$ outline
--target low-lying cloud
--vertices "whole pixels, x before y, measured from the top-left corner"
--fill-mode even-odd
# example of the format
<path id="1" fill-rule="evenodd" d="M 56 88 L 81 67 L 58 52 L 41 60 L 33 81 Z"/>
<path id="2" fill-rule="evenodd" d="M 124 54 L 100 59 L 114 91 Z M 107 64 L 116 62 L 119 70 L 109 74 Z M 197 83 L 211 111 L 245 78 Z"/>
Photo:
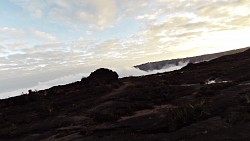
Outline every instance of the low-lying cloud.
<path id="1" fill-rule="evenodd" d="M 29 89 L 30 90 L 34 90 L 32 91 L 47 89 L 53 86 L 62 85 L 68 84 L 76 81 L 80 81 L 82 77 L 86 77 L 89 76 L 90 72 L 88 73 L 81 73 L 69 75 L 61 77 L 51 80 L 43 82 L 38 82 L 38 84 L 37 85 L 32 87 L 22 88 L 17 90 L 6 92 L 0 93 L 0 99 L 16 96 L 27 93 Z M 112 69 L 118 73 L 120 78 L 134 76 L 141 76 L 159 73 L 168 72 L 180 69 L 188 64 L 188 62 L 181 62 L 177 64 L 179 65 L 168 65 L 164 67 L 164 68 L 160 70 L 156 70 L 147 72 L 137 69 L 133 67 L 129 68 L 124 68 L 122 69 L 118 68 L 114 68 Z"/>

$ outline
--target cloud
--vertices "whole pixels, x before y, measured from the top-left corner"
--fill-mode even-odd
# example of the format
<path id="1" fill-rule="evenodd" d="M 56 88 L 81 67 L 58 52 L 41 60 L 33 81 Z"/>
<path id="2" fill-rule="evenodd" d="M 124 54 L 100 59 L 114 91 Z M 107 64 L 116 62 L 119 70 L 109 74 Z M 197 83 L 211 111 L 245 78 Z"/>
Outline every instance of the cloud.
<path id="1" fill-rule="evenodd" d="M 57 39 L 56 35 L 51 34 L 46 32 L 31 28 L 25 29 L 27 28 L 21 28 L 5 27 L 0 27 L 0 37 L 4 38 L 6 40 L 11 40 L 16 39 L 16 41 L 19 40 L 23 41 L 24 40 L 28 40 L 32 39 L 46 41 L 55 41 Z"/>
<path id="2" fill-rule="evenodd" d="M 21 88 L 17 90 L 6 92 L 2 92 L 0 96 L 0 99 L 6 98 L 19 95 L 24 94 L 28 92 L 28 90 L 40 90 L 49 88 L 53 86 L 68 84 L 74 82 L 79 81 L 82 77 L 86 77 L 89 76 L 90 72 L 94 70 L 92 69 L 93 70 L 89 70 L 89 72 L 85 73 L 76 73 L 64 76 L 59 77 L 51 80 L 40 82 L 42 81 L 36 82 L 38 83 L 34 86 L 23 88 Z M 138 69 L 136 69 L 132 67 L 114 68 L 110 68 L 113 70 L 117 72 L 120 78 L 132 76 L 140 76 L 158 73 L 168 72 L 170 71 L 177 70 L 185 66 L 188 63 L 180 63 L 178 66 L 172 65 L 165 68 L 161 70 L 157 70 L 149 72 L 142 71 Z"/>
<path id="3" fill-rule="evenodd" d="M 150 14 L 145 14 L 137 16 L 136 19 L 143 20 L 144 19 L 149 20 L 153 20 L 157 19 L 157 18 L 161 13 L 162 15 L 163 10 L 162 12 L 162 9 L 158 9 L 158 10 Z"/>
<path id="4" fill-rule="evenodd" d="M 40 45 L 29 47 L 25 50 L 21 50 L 28 56 L 32 56 L 36 55 L 44 60 L 49 60 L 43 58 L 48 58 L 57 62 L 62 58 L 63 65 L 72 62 L 75 64 L 79 62 L 83 64 L 108 64 L 111 60 L 120 64 L 125 63 L 130 65 L 134 65 L 138 63 L 143 63 L 146 61 L 155 61 L 169 58 L 184 57 L 184 52 L 192 49 L 199 50 L 200 46 L 200 40 L 207 41 L 203 43 L 203 49 L 219 46 L 217 42 L 209 43 L 211 46 L 205 46 L 209 40 L 207 35 L 217 34 L 217 32 L 230 31 L 234 31 L 243 28 L 249 28 L 250 23 L 249 19 L 249 15 L 247 15 L 249 3 L 245 0 L 235 1 L 229 1 L 225 0 L 221 1 L 201 1 L 193 0 L 187 1 L 175 0 L 160 0 L 153 2 L 148 0 L 142 1 L 124 0 L 120 1 L 110 0 L 88 0 L 84 1 L 76 0 L 72 1 L 60 0 L 28 3 L 28 0 L 13 0 L 16 4 L 20 5 L 24 8 L 34 6 L 26 9 L 30 12 L 38 9 L 43 11 L 42 18 L 50 18 L 55 20 L 68 22 L 72 24 L 79 25 L 85 24 L 93 28 L 105 29 L 111 27 L 125 19 L 131 18 L 143 23 L 140 30 L 127 38 L 123 39 L 115 38 L 103 41 L 97 40 L 89 40 L 83 37 L 79 40 L 76 40 L 71 43 L 65 43 L 62 46 L 54 47 L 48 44 Z M 33 29 L 31 34 L 38 38 L 55 42 L 57 39 L 56 35 Z M 89 35 L 96 31 L 83 30 L 83 33 Z M 9 31 L 18 31 L 16 28 Z M 42 45 L 42 49 L 37 47 Z"/>
<path id="5" fill-rule="evenodd" d="M 115 23 L 118 15 L 118 9 L 117 4 L 115 0 L 85 0 L 87 1 L 77 0 L 72 1 L 64 0 L 56 0 L 52 1 L 48 0 L 41 1 L 41 0 L 34 1 L 24 0 L 12 0 L 12 2 L 23 7 L 23 9 L 27 11 L 36 17 L 41 18 L 47 17 L 53 20 L 57 21 L 63 21 L 72 24 L 79 23 L 80 25 L 85 24 L 89 24 L 89 26 L 98 29 L 102 29 L 110 27 Z"/>
<path id="6" fill-rule="evenodd" d="M 86 31 L 85 33 L 88 35 L 92 35 L 94 33 L 91 31 Z"/>
<path id="7" fill-rule="evenodd" d="M 0 27 L 0 31 L 3 35 L 3 33 L 11 36 L 18 37 L 23 36 L 21 35 L 25 34 L 25 31 L 21 29 L 14 28 L 8 27 L 2 27 L 1 29 Z"/>
<path id="8" fill-rule="evenodd" d="M 56 36 L 48 33 L 37 30 L 34 30 L 33 32 L 36 37 L 47 40 L 52 40 L 50 41 L 56 40 Z"/>
<path id="9" fill-rule="evenodd" d="M 205 46 L 204 44 L 207 44 L 208 35 L 215 34 L 219 34 L 219 32 L 230 31 L 237 32 L 236 30 L 239 30 L 238 33 L 243 35 L 243 31 L 239 29 L 247 30 L 249 27 L 249 14 L 247 14 L 249 9 L 249 3 L 247 3 L 247 0 L 235 1 L 194 1 L 179 1 L 163 0 L 159 0 L 163 5 L 158 7 L 163 11 L 162 14 L 166 15 L 164 20 L 157 21 L 149 23 L 144 29 L 144 38 L 148 41 L 143 46 L 156 46 L 160 47 L 162 52 L 177 52 L 194 49 L 200 48 L 200 50 L 213 47 L 222 48 L 225 50 L 225 48 L 221 47 L 218 42 L 209 43 L 211 46 Z M 234 36 L 233 34 L 229 35 L 227 33 L 227 36 L 221 37 L 223 40 L 228 39 L 229 36 L 234 37 L 236 41 L 230 41 L 240 43 L 236 40 L 240 40 L 239 38 Z M 158 47 L 154 47 L 151 51 L 157 52 Z M 150 17 L 146 14 L 140 18 L 145 18 Z M 199 41 L 205 42 L 200 46 L 198 41 Z M 161 17 L 160 13 L 157 17 Z M 178 49 L 180 46 L 181 50 Z"/>
<path id="10" fill-rule="evenodd" d="M 86 25 L 90 28 L 99 29 L 104 29 L 115 26 L 117 23 L 127 19 L 128 18 L 134 18 L 140 20 L 154 20 L 156 21 L 162 19 L 162 17 L 167 17 L 171 16 L 175 17 L 176 15 L 186 13 L 195 15 L 197 19 L 204 21 L 219 23 L 224 23 L 226 20 L 231 21 L 227 17 L 234 18 L 238 16 L 243 17 L 248 16 L 249 10 L 249 0 L 217 0 L 211 1 L 203 0 L 205 1 L 190 0 L 186 1 L 180 0 L 159 0 L 155 1 L 145 0 L 141 1 L 125 0 L 84 0 L 86 1 L 78 0 L 71 1 L 65 0 L 56 0 L 52 1 L 48 0 L 38 0 L 34 1 L 24 0 L 12 0 L 12 2 L 22 7 L 26 11 L 36 17 L 43 18 L 49 18 L 60 23 L 62 22 L 79 26 Z M 178 20 L 176 23 L 178 24 Z"/>
<path id="11" fill-rule="evenodd" d="M 4 83 L 6 88 L 22 85 L 24 87 L 22 83 L 27 83 L 26 88 L 35 85 L 40 81 L 47 81 L 65 76 L 74 73 L 78 73 L 90 71 L 100 67 L 106 67 L 113 68 L 121 72 L 121 74 L 140 74 L 141 72 L 130 70 L 130 67 L 136 65 L 147 62 L 198 55 L 242 47 L 249 46 L 250 27 L 249 0 L 215 0 L 211 1 L 207 0 L 158 0 L 154 1 L 148 0 L 139 1 L 131 0 L 75 0 L 71 1 L 67 0 L 38 0 L 34 1 L 26 0 L 12 0 L 12 2 L 22 7 L 24 11 L 36 18 L 38 21 L 48 20 L 56 25 L 66 25 L 66 30 L 73 30 L 82 33 L 78 36 L 73 32 L 74 37 L 69 41 L 69 37 L 65 38 L 67 41 L 58 37 L 58 35 L 49 31 L 30 27 L 26 28 L 10 27 L 0 27 L 0 40 L 2 40 L 0 47 L 0 75 L 5 77 L 0 77 L 0 84 Z M 134 24 L 138 25 L 137 29 L 132 33 L 127 36 L 126 30 L 130 30 Z M 119 38 L 118 34 L 126 35 L 124 38 Z M 111 37 L 105 37 L 109 34 L 115 34 Z M 13 82 L 20 83 L 10 86 Z M 93 39 L 87 38 L 91 35 Z"/>
<path id="12" fill-rule="evenodd" d="M 28 90 L 40 90 L 47 89 L 53 86 L 62 85 L 63 85 L 77 81 L 79 81 L 83 76 L 87 76 L 90 74 L 86 73 L 80 73 L 78 74 L 73 74 L 61 77 L 51 80 L 43 82 L 38 82 L 36 86 L 29 87 L 23 88 L 17 90 L 1 93 L 0 98 L 1 99 L 7 98 L 10 97 L 17 96 L 23 94 L 27 94 L 28 92 Z"/>

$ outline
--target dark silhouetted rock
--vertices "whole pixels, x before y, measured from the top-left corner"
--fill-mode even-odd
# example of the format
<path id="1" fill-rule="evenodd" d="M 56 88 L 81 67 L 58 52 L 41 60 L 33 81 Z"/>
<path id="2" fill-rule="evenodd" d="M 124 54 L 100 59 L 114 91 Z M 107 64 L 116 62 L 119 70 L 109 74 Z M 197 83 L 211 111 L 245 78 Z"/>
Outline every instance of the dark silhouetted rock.
<path id="1" fill-rule="evenodd" d="M 110 83 L 118 80 L 118 74 L 115 72 L 111 70 L 105 68 L 102 68 L 98 69 L 93 72 L 88 76 L 90 77 L 87 77 L 87 81 L 91 83 Z"/>

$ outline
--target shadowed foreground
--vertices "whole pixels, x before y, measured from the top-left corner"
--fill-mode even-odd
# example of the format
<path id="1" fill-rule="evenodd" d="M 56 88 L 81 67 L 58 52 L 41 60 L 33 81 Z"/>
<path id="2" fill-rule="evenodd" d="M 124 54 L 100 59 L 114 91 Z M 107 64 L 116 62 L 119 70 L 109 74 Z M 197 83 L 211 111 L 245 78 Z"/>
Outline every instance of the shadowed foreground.
<path id="1" fill-rule="evenodd" d="M 196 64 L 190 64 L 180 70 L 171 72 L 139 77 L 131 77 L 119 79 L 117 73 L 104 69 L 100 69 L 98 73 L 93 73 L 89 78 L 83 78 L 81 82 L 76 82 L 66 85 L 53 87 L 49 89 L 7 99 L 0 101 L 0 140 L 13 141 L 19 140 L 30 141 L 44 140 L 63 141 L 73 140 L 86 141 L 140 141 L 144 140 L 157 141 L 219 141 L 223 140 L 248 141 L 250 137 L 250 49 L 245 52 L 221 57 L 208 62 Z"/>

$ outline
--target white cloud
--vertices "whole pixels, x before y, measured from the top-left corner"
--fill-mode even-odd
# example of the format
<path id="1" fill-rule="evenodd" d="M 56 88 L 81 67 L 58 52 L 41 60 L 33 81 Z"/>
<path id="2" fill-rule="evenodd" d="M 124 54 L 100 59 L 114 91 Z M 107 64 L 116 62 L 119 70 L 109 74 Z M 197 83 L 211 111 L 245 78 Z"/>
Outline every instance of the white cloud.
<path id="1" fill-rule="evenodd" d="M 15 28 L 7 27 L 2 27 L 1 29 L 0 27 L 0 31 L 1 33 L 0 34 L 5 34 L 16 37 L 18 37 L 22 36 L 25 32 L 24 30 Z"/>
<path id="2" fill-rule="evenodd" d="M 25 40 L 37 39 L 39 40 L 52 41 L 56 40 L 57 36 L 46 32 L 35 29 L 28 28 L 22 28 L 4 27 L 0 27 L 0 37 L 4 38 L 6 40 L 14 40 L 15 38 L 16 42 L 18 40 L 22 42 Z"/>
<path id="3" fill-rule="evenodd" d="M 82 25 L 86 25 L 91 28 L 98 29 L 105 29 L 113 26 L 117 24 L 117 23 L 130 17 L 138 19 L 157 20 L 161 16 L 167 16 L 171 15 L 174 16 L 181 13 L 191 13 L 199 17 L 203 17 L 204 20 L 213 20 L 213 22 L 219 22 L 227 20 L 229 16 L 248 16 L 250 3 L 249 4 L 249 0 L 218 0 L 210 1 L 206 0 L 202 1 L 196 0 L 159 0 L 155 1 L 145 0 L 141 1 L 127 0 L 84 0 L 86 1 L 78 0 L 71 1 L 65 0 L 56 0 L 52 1 L 48 0 L 38 0 L 34 1 L 26 0 L 13 0 L 11 1 L 23 7 L 23 9 L 29 12 L 33 15 L 37 17 L 44 18 L 49 18 L 56 21 L 68 23 L 80 26 Z"/>
<path id="4" fill-rule="evenodd" d="M 24 10 L 26 10 L 34 16 L 40 18 L 49 16 L 48 17 L 53 20 L 57 20 L 72 24 L 73 24 L 77 23 L 81 25 L 84 24 L 88 24 L 90 28 L 91 27 L 95 28 L 96 29 L 102 29 L 110 27 L 117 21 L 118 11 L 118 6 L 115 0 L 85 0 L 87 1 L 77 0 L 72 1 L 64 0 L 54 0 L 56 1 L 46 0 L 43 1 L 39 0 L 34 1 L 24 0 L 12 0 L 12 2 L 22 6 Z"/>
<path id="5" fill-rule="evenodd" d="M 92 35 L 94 33 L 91 31 L 86 31 L 85 33 L 88 35 Z"/>
<path id="6" fill-rule="evenodd" d="M 48 33 L 37 30 L 33 30 L 34 35 L 39 38 L 47 40 L 51 40 L 52 41 L 56 40 L 56 36 Z"/>
<path id="7" fill-rule="evenodd" d="M 110 60 L 115 61 L 119 59 L 124 62 L 130 62 L 130 65 L 147 61 L 154 61 L 163 59 L 169 58 L 175 58 L 178 51 L 186 51 L 199 48 L 200 41 L 207 38 L 206 34 L 228 30 L 236 30 L 249 27 L 250 24 L 249 15 L 247 15 L 249 3 L 245 0 L 237 1 L 229 1 L 225 0 L 221 1 L 202 1 L 192 0 L 188 1 L 178 0 L 159 0 L 154 2 L 147 0 L 142 1 L 124 0 L 120 1 L 116 0 L 88 0 L 84 1 L 76 0 L 72 1 L 60 0 L 28 3 L 28 0 L 18 0 L 23 7 L 32 5 L 36 8 L 28 8 L 27 10 L 32 11 L 36 9 L 43 10 L 42 16 L 51 18 L 55 20 L 70 22 L 76 24 L 86 24 L 90 27 L 102 29 L 114 26 L 122 18 L 144 19 L 138 22 L 144 22 L 144 20 L 151 20 L 142 25 L 142 29 L 137 33 L 125 39 L 120 39 L 116 38 L 100 42 L 97 40 L 87 40 L 83 37 L 78 41 L 71 43 L 65 43 L 63 48 L 54 48 L 46 43 L 44 48 L 50 48 L 58 54 L 65 55 L 66 53 L 68 57 L 61 59 L 65 62 L 90 62 L 96 65 L 95 59 L 109 64 Z M 38 38 L 53 41 L 57 39 L 55 35 L 34 29 L 31 34 Z M 83 34 L 89 35 L 93 34 L 93 30 L 84 30 Z M 48 53 L 40 56 L 43 57 L 51 56 L 56 54 L 43 50 Z M 214 41 L 210 46 L 219 46 Z M 18 29 L 7 29 L 11 31 L 15 31 Z M 32 49 L 26 51 L 27 55 Z M 204 49 L 210 47 L 208 46 L 203 46 Z M 57 55 L 55 59 L 59 60 Z M 48 7 L 53 6 L 53 8 Z"/>
<path id="8" fill-rule="evenodd" d="M 53 75 L 57 78 L 77 72 L 80 73 L 84 70 L 86 66 L 92 68 L 105 67 L 109 67 L 117 69 L 135 65 L 142 63 L 196 55 L 218 51 L 222 51 L 239 47 L 249 46 L 250 26 L 250 19 L 249 10 L 250 4 L 249 0 L 159 0 L 155 1 L 147 0 L 140 1 L 130 0 L 55 0 L 38 0 L 34 1 L 26 0 L 11 0 L 24 8 L 22 9 L 39 19 L 52 21 L 56 24 L 64 24 L 69 25 L 68 30 L 77 27 L 76 30 L 82 33 L 82 37 L 71 42 L 65 42 L 52 33 L 46 32 L 39 29 L 21 29 L 9 27 L 4 27 L 0 28 L 0 38 L 4 40 L 0 47 L 0 75 L 12 80 L 20 74 L 23 76 L 30 76 L 26 79 L 22 78 L 19 79 L 30 81 L 32 76 L 37 81 L 45 78 L 47 82 Z M 88 40 L 87 35 L 95 36 L 97 31 L 110 29 L 118 24 L 121 34 L 134 23 L 139 24 L 139 28 L 133 35 L 132 33 L 126 38 L 122 39 L 114 37 L 107 40 Z M 41 41 L 35 45 L 29 44 L 32 40 Z M 129 72 L 139 74 L 141 72 L 126 70 Z M 112 34 L 116 34 L 117 30 L 110 30 Z M 119 23 L 126 23 L 126 25 L 119 27 Z M 84 27 L 84 30 L 77 30 L 79 27 Z M 127 24 L 128 19 L 133 21 Z M 44 78 L 38 77 L 44 75 Z M 46 74 L 51 74 L 51 76 L 45 75 Z M 1 82 L 6 82 L 2 79 Z"/>
<path id="9" fill-rule="evenodd" d="M 163 13 L 163 10 L 162 9 L 158 9 L 158 10 L 150 14 L 145 14 L 137 16 L 136 19 L 143 20 L 143 19 L 150 20 L 156 20 L 157 19 L 159 15 Z"/>
<path id="10" fill-rule="evenodd" d="M 62 85 L 63 85 L 77 81 L 79 81 L 83 76 L 87 76 L 90 74 L 84 73 L 80 73 L 78 74 L 74 74 L 65 76 L 48 81 L 42 82 L 37 82 L 39 83 L 35 86 L 31 87 L 23 88 L 16 90 L 8 92 L 1 93 L 0 98 L 1 99 L 7 98 L 10 97 L 17 96 L 23 94 L 27 94 L 28 92 L 28 90 L 33 90 L 31 91 L 40 90 L 47 89 L 53 86 Z"/>
<path id="11" fill-rule="evenodd" d="M 0 98 L 1 99 L 19 95 L 23 94 L 28 93 L 28 90 L 40 90 L 49 88 L 53 86 L 68 84 L 73 82 L 78 81 L 83 77 L 85 77 L 89 76 L 90 72 L 95 70 L 89 70 L 89 72 L 87 73 L 77 73 L 60 77 L 47 81 L 42 82 L 38 82 L 37 85 L 30 87 L 23 88 L 16 90 L 8 92 L 5 92 L 1 93 Z M 167 72 L 179 69 L 185 66 L 188 63 L 181 63 L 177 66 L 173 66 L 175 65 L 169 66 L 161 70 L 157 70 L 148 72 L 141 71 L 141 70 L 130 67 L 125 67 L 121 68 L 113 67 L 115 68 L 109 67 L 113 70 L 117 72 L 120 78 L 124 77 L 133 76 L 140 76 L 152 74 L 159 73 Z"/>

